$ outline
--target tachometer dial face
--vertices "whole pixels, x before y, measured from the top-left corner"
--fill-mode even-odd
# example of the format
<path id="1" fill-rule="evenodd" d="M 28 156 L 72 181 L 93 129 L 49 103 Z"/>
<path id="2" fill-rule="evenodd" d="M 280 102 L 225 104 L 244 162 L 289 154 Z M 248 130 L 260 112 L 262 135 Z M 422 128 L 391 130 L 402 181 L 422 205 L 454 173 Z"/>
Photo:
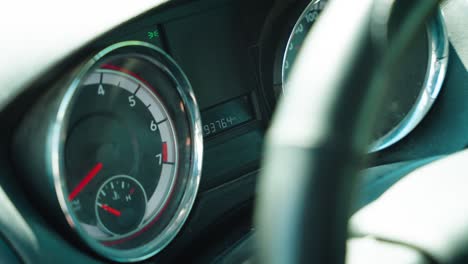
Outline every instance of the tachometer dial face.
<path id="1" fill-rule="evenodd" d="M 51 166 L 59 200 L 69 224 L 90 247 L 103 256 L 116 261 L 138 261 L 154 255 L 168 245 L 181 228 L 193 204 L 198 188 L 201 167 L 202 139 L 199 112 L 187 79 L 175 62 L 159 49 L 146 43 L 129 41 L 116 44 L 101 52 L 87 64 L 63 96 L 55 122 L 59 126 L 52 126 Z"/>
<path id="2" fill-rule="evenodd" d="M 102 240 L 109 240 L 137 231 L 147 223 L 151 221 L 164 206 L 175 182 L 177 163 L 177 142 L 172 120 L 160 99 L 156 95 L 142 80 L 137 79 L 136 74 L 111 64 L 105 64 L 89 75 L 85 81 L 70 118 L 69 136 L 65 148 L 65 161 L 68 178 L 68 187 L 71 191 L 68 197 L 79 220 L 87 229 L 91 235 Z M 106 194 L 117 184 L 112 179 L 117 175 L 127 175 L 127 178 L 118 178 L 123 184 L 137 183 L 143 190 L 135 189 L 139 193 L 148 194 L 148 202 L 144 201 L 134 208 L 136 215 L 146 211 L 137 225 L 132 224 L 132 216 L 128 216 L 124 213 L 118 217 L 112 217 L 108 214 L 101 214 L 102 210 L 95 210 L 95 200 L 108 201 Z M 114 188 L 113 196 L 117 201 L 120 193 Z M 111 206 L 103 202 L 103 206 Z"/>
<path id="3" fill-rule="evenodd" d="M 414 129 L 428 112 L 439 92 L 446 72 L 448 52 L 448 42 L 442 17 L 440 11 L 434 18 L 427 23 L 427 28 L 418 32 L 405 55 L 401 58 L 400 66 L 391 80 L 389 91 L 385 98 L 385 102 L 380 111 L 380 121 L 373 131 L 370 152 L 380 150 L 390 146 L 404 137 Z M 312 0 L 298 19 L 291 32 L 281 62 L 281 72 L 276 74 L 280 74 L 280 78 L 273 78 L 281 80 L 280 91 L 274 91 L 279 95 L 287 91 L 288 81 L 292 67 L 306 38 L 314 23 L 326 6 L 327 0 Z M 389 24 L 389 32 L 393 32 L 398 25 L 398 12 L 397 8 Z M 339 32 L 330 32 L 330 34 L 339 34 Z M 327 67 L 325 61 L 323 67 Z M 314 88 L 312 84 L 310 89 Z"/>

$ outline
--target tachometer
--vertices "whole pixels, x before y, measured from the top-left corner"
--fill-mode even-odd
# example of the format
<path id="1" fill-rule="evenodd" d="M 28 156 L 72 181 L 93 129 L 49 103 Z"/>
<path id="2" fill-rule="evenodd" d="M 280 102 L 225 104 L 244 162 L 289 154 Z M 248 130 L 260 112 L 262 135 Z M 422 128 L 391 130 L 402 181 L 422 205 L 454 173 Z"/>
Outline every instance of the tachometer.
<path id="1" fill-rule="evenodd" d="M 17 141 L 22 151 L 19 156 L 30 160 L 43 155 L 45 166 L 34 167 L 28 173 L 38 179 L 50 178 L 53 190 L 46 198 L 59 201 L 60 208 L 68 223 L 89 246 L 103 256 L 116 261 L 139 261 L 160 252 L 175 236 L 182 226 L 193 204 L 198 186 L 201 166 L 202 140 L 200 120 L 196 102 L 187 79 L 175 62 L 159 49 L 143 42 L 122 42 L 114 45 L 102 51 L 72 74 L 73 78 L 57 88 L 37 106 L 36 110 L 24 124 Z M 32 148 L 38 142 L 44 142 L 43 148 Z M 31 126 L 42 126 L 32 134 Z M 55 199 L 49 196 L 55 193 Z"/>
<path id="2" fill-rule="evenodd" d="M 161 100 L 143 79 L 129 70 L 107 62 L 96 69 L 84 80 L 81 91 L 70 114 L 68 136 L 64 151 L 67 186 L 69 191 L 68 200 L 73 205 L 73 209 L 80 222 L 85 225 L 90 234 L 102 240 L 108 240 L 135 232 L 145 226 L 165 205 L 175 182 L 176 170 L 178 165 L 177 140 L 173 122 Z M 114 214 L 125 203 L 120 203 L 121 197 L 120 190 L 115 183 L 114 177 L 118 177 L 118 183 L 131 184 L 136 193 L 144 193 L 145 201 L 135 205 L 134 210 L 122 210 L 118 215 Z M 107 211 L 109 204 L 103 201 L 118 201 L 115 208 Z M 128 232 L 115 231 L 107 226 L 119 226 Z M 138 215 L 142 216 L 137 226 L 133 224 Z M 95 212 L 95 200 L 102 201 Z"/>

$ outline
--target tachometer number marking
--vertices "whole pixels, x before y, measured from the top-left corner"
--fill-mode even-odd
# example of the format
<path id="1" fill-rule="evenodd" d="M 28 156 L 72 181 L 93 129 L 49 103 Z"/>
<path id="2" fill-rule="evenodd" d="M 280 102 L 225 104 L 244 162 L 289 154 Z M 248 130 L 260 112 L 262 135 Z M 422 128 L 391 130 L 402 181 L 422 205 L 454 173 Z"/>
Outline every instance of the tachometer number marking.
<path id="1" fill-rule="evenodd" d="M 101 83 L 98 87 L 98 89 L 97 94 L 101 96 L 104 96 L 105 95 L 105 91 L 103 86 Z"/>
<path id="2" fill-rule="evenodd" d="M 151 131 L 155 132 L 156 131 L 158 127 L 157 128 L 157 123 L 153 120 L 151 120 L 150 127 Z"/>
<path id="3" fill-rule="evenodd" d="M 128 97 L 128 99 L 130 107 L 134 107 L 136 105 L 136 101 L 134 97 L 134 95 L 132 95 Z"/>
<path id="4" fill-rule="evenodd" d="M 158 160 L 158 164 L 161 165 L 162 165 L 162 154 L 160 153 L 161 154 L 157 154 L 156 157 Z"/>

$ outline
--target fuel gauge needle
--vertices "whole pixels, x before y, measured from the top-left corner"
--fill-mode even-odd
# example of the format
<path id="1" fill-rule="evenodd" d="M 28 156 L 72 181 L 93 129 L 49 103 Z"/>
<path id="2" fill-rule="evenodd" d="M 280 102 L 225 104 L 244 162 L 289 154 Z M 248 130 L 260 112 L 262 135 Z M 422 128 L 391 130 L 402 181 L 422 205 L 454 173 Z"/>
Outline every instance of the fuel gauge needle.
<path id="1" fill-rule="evenodd" d="M 97 205 L 103 209 L 103 210 L 112 214 L 118 217 L 121 215 L 121 212 L 116 209 L 113 208 L 105 204 L 102 204 L 98 203 Z"/>
<path id="2" fill-rule="evenodd" d="M 84 187 L 86 187 L 89 182 L 98 174 L 101 169 L 102 169 L 103 165 L 102 163 L 97 163 L 88 173 L 78 184 L 69 195 L 68 200 L 71 201 L 82 191 Z"/>

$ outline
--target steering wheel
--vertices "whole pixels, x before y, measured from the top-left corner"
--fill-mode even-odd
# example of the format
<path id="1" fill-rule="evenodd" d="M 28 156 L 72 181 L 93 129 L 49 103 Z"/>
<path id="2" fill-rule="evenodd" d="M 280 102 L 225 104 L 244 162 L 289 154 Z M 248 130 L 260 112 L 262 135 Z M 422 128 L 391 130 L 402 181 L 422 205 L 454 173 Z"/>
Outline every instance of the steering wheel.
<path id="1" fill-rule="evenodd" d="M 388 79 L 397 65 L 398 60 L 415 31 L 436 8 L 439 1 L 433 0 L 404 1 L 399 31 L 391 37 L 386 30 L 389 18 L 396 1 L 362 0 L 358 1 L 334 0 L 323 13 L 306 40 L 298 60 L 291 73 L 287 91 L 279 105 L 268 134 L 257 204 L 256 224 L 260 263 L 345 263 L 413 263 L 451 263 L 464 260 L 465 252 L 464 247 L 468 241 L 468 218 L 466 202 L 467 177 L 458 169 L 468 158 L 468 152 L 458 153 L 418 169 L 396 184 L 377 201 L 350 217 L 351 207 L 359 168 L 364 164 L 369 132 L 376 122 L 376 114 L 384 97 Z"/>

